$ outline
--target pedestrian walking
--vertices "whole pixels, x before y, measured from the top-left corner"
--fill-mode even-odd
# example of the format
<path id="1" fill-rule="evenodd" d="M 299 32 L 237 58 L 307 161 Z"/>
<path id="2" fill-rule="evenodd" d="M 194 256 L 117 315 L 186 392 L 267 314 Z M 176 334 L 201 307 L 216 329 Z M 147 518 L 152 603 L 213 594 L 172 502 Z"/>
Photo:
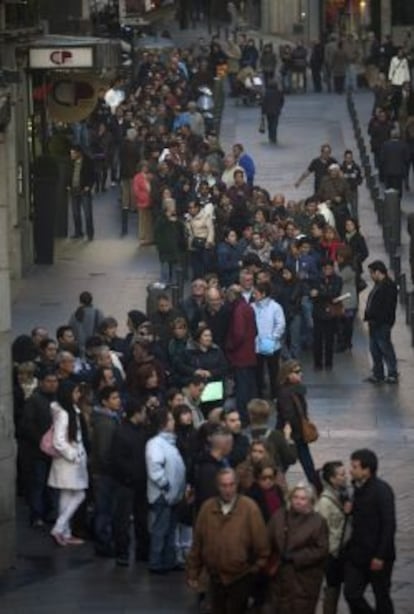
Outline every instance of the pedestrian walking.
<path id="1" fill-rule="evenodd" d="M 396 527 L 394 494 L 389 484 L 377 477 L 378 461 L 376 454 L 368 449 L 361 449 L 351 453 L 351 475 L 354 486 L 354 496 L 352 510 L 352 534 L 346 548 L 344 594 L 352 614 L 394 614 L 394 609 L 390 593 L 392 572 L 395 559 L 395 547 L 394 542 Z M 370 606 L 364 596 L 368 584 L 372 588 L 375 600 L 375 610 Z"/>
<path id="2" fill-rule="evenodd" d="M 95 181 L 95 174 L 93 162 L 89 157 L 85 155 L 81 147 L 75 144 L 70 151 L 71 163 L 71 181 L 67 188 L 70 193 L 71 197 L 74 232 L 71 238 L 76 239 L 83 238 L 82 211 L 83 213 L 86 232 L 89 241 L 92 241 L 94 237 L 94 229 L 92 199 L 92 188 Z"/>
<path id="3" fill-rule="evenodd" d="M 274 144 L 277 143 L 277 135 L 279 119 L 285 101 L 283 92 L 280 90 L 276 81 L 270 81 L 264 95 L 262 106 L 262 115 L 266 116 L 269 142 Z"/>

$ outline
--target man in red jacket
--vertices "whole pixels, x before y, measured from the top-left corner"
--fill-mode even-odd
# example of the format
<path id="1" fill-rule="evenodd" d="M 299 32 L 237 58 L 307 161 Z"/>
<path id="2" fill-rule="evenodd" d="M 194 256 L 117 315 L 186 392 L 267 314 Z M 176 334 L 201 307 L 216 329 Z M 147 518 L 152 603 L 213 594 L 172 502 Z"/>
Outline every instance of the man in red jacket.
<path id="1" fill-rule="evenodd" d="M 237 407 L 244 425 L 248 424 L 247 403 L 256 396 L 256 379 L 255 372 L 256 364 L 255 341 L 257 332 L 255 318 L 253 309 L 245 300 L 242 295 L 242 288 L 238 285 L 231 285 L 227 292 L 227 297 L 230 307 L 229 325 L 225 343 L 225 350 L 226 356 L 232 369 L 235 385 L 235 392 Z"/>

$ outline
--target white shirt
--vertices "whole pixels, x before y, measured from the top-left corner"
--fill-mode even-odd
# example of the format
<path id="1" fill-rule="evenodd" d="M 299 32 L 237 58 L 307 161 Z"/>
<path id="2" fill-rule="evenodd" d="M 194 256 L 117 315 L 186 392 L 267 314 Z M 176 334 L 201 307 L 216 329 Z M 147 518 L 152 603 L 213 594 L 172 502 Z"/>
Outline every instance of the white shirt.
<path id="1" fill-rule="evenodd" d="M 394 56 L 391 61 L 389 71 L 389 79 L 392 85 L 398 86 L 402 86 L 406 82 L 411 82 L 411 78 L 410 73 L 408 62 L 406 58 L 399 58 L 398 56 Z"/>

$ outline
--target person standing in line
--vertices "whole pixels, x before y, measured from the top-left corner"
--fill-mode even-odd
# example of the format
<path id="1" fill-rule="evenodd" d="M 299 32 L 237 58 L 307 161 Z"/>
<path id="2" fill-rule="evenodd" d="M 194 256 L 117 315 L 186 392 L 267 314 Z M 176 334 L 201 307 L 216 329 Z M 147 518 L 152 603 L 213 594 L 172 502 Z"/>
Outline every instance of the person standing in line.
<path id="1" fill-rule="evenodd" d="M 81 545 L 84 541 L 72 535 L 70 521 L 85 498 L 85 492 L 88 487 L 87 454 L 88 445 L 87 428 L 82 414 L 78 406 L 81 394 L 78 384 L 70 384 L 66 385 L 59 393 L 57 402 L 52 402 L 51 407 L 53 419 L 53 445 L 57 455 L 53 457 L 48 480 L 48 486 L 59 491 L 59 509 L 57 519 L 51 531 L 51 535 L 58 546 Z"/>
<path id="2" fill-rule="evenodd" d="M 172 413 L 167 410 L 159 409 L 157 418 L 159 425 L 159 430 L 157 435 L 148 441 L 145 452 L 147 472 L 147 495 L 150 508 L 150 536 L 149 567 L 150 573 L 164 574 L 174 569 L 177 562 L 175 546 L 175 534 L 177 523 L 177 505 L 184 497 L 186 482 L 186 471 L 184 462 L 176 446 L 176 437 L 174 433 L 174 419 Z"/>
<path id="3" fill-rule="evenodd" d="M 139 166 L 139 170 L 135 175 L 133 179 L 133 190 L 136 201 L 136 206 L 138 210 L 138 237 L 140 246 L 147 246 L 153 244 L 153 223 L 151 205 L 152 207 L 151 190 L 151 175 L 149 171 L 149 166 L 147 162 L 142 162 Z"/>
<path id="4" fill-rule="evenodd" d="M 269 82 L 264 95 L 262 106 L 262 114 L 266 117 L 268 129 L 268 134 L 269 142 L 273 144 L 277 144 L 277 134 L 279 119 L 285 101 L 283 92 L 279 88 L 277 82 L 273 80 Z"/>
<path id="5" fill-rule="evenodd" d="M 344 178 L 347 181 L 349 190 L 349 204 L 351 211 L 352 218 L 358 219 L 358 188 L 362 183 L 362 172 L 360 166 L 355 161 L 353 157 L 353 152 L 347 149 L 344 153 L 344 159 L 341 165 L 341 171 Z"/>
<path id="6" fill-rule="evenodd" d="M 352 533 L 345 552 L 344 595 L 352 614 L 394 614 L 394 607 L 390 594 L 393 565 L 396 557 L 394 540 L 396 531 L 395 500 L 393 491 L 389 484 L 377 477 L 378 459 L 375 453 L 368 449 L 360 449 L 351 453 L 351 475 L 354 485 L 354 497 L 352 511 Z M 370 606 L 364 596 L 367 585 L 371 585 L 375 600 L 375 609 Z"/>
<path id="7" fill-rule="evenodd" d="M 230 317 L 225 344 L 225 353 L 232 370 L 235 383 L 236 404 L 241 415 L 243 424 L 248 424 L 247 406 L 250 400 L 256 397 L 256 369 L 257 359 L 255 351 L 256 326 L 255 315 L 251 305 L 246 302 L 242 295 L 242 288 L 238 285 L 231 285 L 227 292 L 227 298 L 230 308 Z"/>
<path id="8" fill-rule="evenodd" d="M 323 609 L 323 614 L 337 614 L 337 608 L 344 577 L 344 548 L 350 537 L 351 529 L 350 515 L 352 510 L 352 506 L 347 487 L 347 477 L 345 467 L 341 461 L 332 461 L 324 464 L 321 471 L 323 490 L 315 509 L 327 522 L 329 533 L 329 555 L 325 570 L 325 577 L 326 585 L 324 590 Z"/>
<path id="9" fill-rule="evenodd" d="M 77 343 L 81 352 L 84 352 L 86 340 L 97 334 L 100 325 L 104 318 L 103 312 L 93 305 L 93 295 L 88 291 L 82 291 L 79 297 L 79 305 L 71 316 L 68 324 L 73 331 Z"/>
<path id="10" fill-rule="evenodd" d="M 218 495 L 207 500 L 199 512 L 195 526 L 193 544 L 187 560 L 187 582 L 191 588 L 198 590 L 202 569 L 205 567 L 210 575 L 211 614 L 245 614 L 256 574 L 265 568 L 269 550 L 265 524 L 258 506 L 248 497 L 237 494 L 237 481 L 235 471 L 227 468 L 219 471 L 217 475 L 217 483 Z"/>
<path id="11" fill-rule="evenodd" d="M 398 191 L 400 199 L 402 197 L 403 187 L 403 183 L 406 179 L 408 173 L 410 157 L 409 147 L 405 141 L 400 138 L 399 128 L 391 131 L 390 139 L 384 142 L 381 149 L 380 156 L 381 173 L 384 179 L 385 189 L 393 189 Z"/>
<path id="12" fill-rule="evenodd" d="M 375 384 L 384 382 L 391 384 L 398 384 L 397 360 L 391 337 L 391 330 L 395 323 L 398 294 L 397 284 L 389 276 L 385 264 L 378 259 L 369 264 L 368 268 L 374 285 L 368 297 L 365 310 L 364 320 L 368 323 L 370 351 L 373 363 L 373 373 L 365 380 Z M 384 372 L 384 364 L 387 368 L 387 377 Z"/>
<path id="13" fill-rule="evenodd" d="M 253 308 L 255 314 L 257 331 L 256 340 L 256 349 L 257 365 L 256 376 L 258 397 L 264 397 L 265 377 L 265 367 L 268 371 L 270 390 L 272 399 L 277 398 L 277 387 L 282 338 L 285 332 L 285 318 L 282 307 L 276 301 L 271 298 L 271 287 L 269 282 L 258 283 L 254 291 L 255 302 Z"/>
<path id="14" fill-rule="evenodd" d="M 271 555 L 270 562 L 275 561 L 278 567 L 275 574 L 270 566 L 269 572 L 272 576 L 271 589 L 272 611 L 281 614 L 315 614 L 323 578 L 323 573 L 329 550 L 328 530 L 325 519 L 314 510 L 315 498 L 314 488 L 300 481 L 289 494 L 289 510 L 280 509 L 272 516 L 268 528 L 268 534 L 270 539 Z"/>
<path id="15" fill-rule="evenodd" d="M 82 148 L 75 144 L 70 151 L 70 156 L 72 164 L 71 169 L 71 183 L 67 188 L 71 195 L 72 205 L 72 210 L 74 229 L 74 233 L 71 238 L 76 239 L 83 238 L 82 211 L 84 216 L 86 232 L 89 241 L 92 241 L 94 237 L 94 228 L 91 190 L 95 180 L 94 166 L 92 160 L 84 154 Z"/>

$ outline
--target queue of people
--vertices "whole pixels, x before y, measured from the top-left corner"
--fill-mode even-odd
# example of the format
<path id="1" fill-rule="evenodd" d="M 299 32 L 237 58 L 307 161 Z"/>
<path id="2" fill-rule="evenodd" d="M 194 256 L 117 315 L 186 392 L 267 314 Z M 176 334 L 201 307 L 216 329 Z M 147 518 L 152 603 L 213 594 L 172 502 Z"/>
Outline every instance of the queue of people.
<path id="1" fill-rule="evenodd" d="M 324 614 L 336 614 L 341 590 L 353 614 L 374 611 L 363 596 L 371 584 L 378 614 L 393 614 L 390 590 L 394 558 L 395 515 L 393 490 L 377 476 L 378 460 L 373 451 L 361 448 L 351 454 L 349 480 L 343 462 L 335 459 L 316 469 L 311 449 L 318 436 L 303 376 L 301 358 L 310 351 L 315 372 L 333 370 L 336 353 L 350 352 L 360 293 L 367 285 L 362 271 L 369 254 L 358 220 L 358 188 L 363 176 L 349 149 L 339 164 L 326 143 L 296 183 L 297 187 L 313 174 L 315 183 L 306 201 L 287 201 L 283 194 L 271 195 L 255 182 L 255 162 L 242 143 L 236 143 L 228 153 L 221 150 L 216 134 L 208 131 L 194 101 L 200 85 L 209 84 L 230 56 L 214 38 L 211 46 L 172 52 L 165 61 L 156 52 L 143 53 L 135 91 L 124 97 L 102 94 L 94 114 L 93 161 L 79 145 L 72 144 L 71 192 L 75 238 L 93 239 L 92 191 L 106 189 L 108 177 L 121 188 L 121 234 L 127 234 L 130 214 L 137 209 L 140 247 L 155 244 L 160 262 L 160 281 L 165 284 L 148 314 L 134 308 L 126 315 L 127 336 L 119 336 L 117 320 L 95 305 L 89 290 L 81 293 L 77 308 L 53 334 L 41 325 L 13 342 L 15 431 L 18 444 L 18 489 L 26 501 L 33 530 L 48 531 L 59 548 L 73 548 L 91 540 L 96 556 L 113 559 L 118 567 L 128 567 L 133 559 L 147 565 L 149 573 L 162 576 L 177 570 L 185 571 L 187 583 L 197 594 L 200 610 L 218 614 L 265 613 L 314 614 L 323 584 Z M 366 379 L 373 384 L 398 384 L 397 360 L 391 338 L 398 293 L 384 263 L 376 259 L 367 266 L 374 285 L 368 296 L 364 318 L 368 324 L 373 373 Z M 284 94 L 272 85 L 278 61 L 271 47 L 266 45 L 261 56 L 250 39 L 232 45 L 233 58 L 242 67 L 263 68 L 268 88 L 264 112 L 268 118 L 270 140 L 275 143 Z M 330 68 L 335 90 L 354 89 L 357 54 L 350 40 L 337 42 Z M 283 50 L 282 71 L 285 87 L 306 87 L 306 49 L 300 43 L 295 50 Z M 168 286 L 176 281 L 180 269 L 191 279 L 189 294 L 173 306 Z M 288 470 L 299 462 L 307 481 L 292 485 Z M 321 84 L 316 57 L 321 50 L 313 49 L 311 63 L 315 89 Z M 113 83 L 112 94 L 124 90 L 122 81 Z"/>

